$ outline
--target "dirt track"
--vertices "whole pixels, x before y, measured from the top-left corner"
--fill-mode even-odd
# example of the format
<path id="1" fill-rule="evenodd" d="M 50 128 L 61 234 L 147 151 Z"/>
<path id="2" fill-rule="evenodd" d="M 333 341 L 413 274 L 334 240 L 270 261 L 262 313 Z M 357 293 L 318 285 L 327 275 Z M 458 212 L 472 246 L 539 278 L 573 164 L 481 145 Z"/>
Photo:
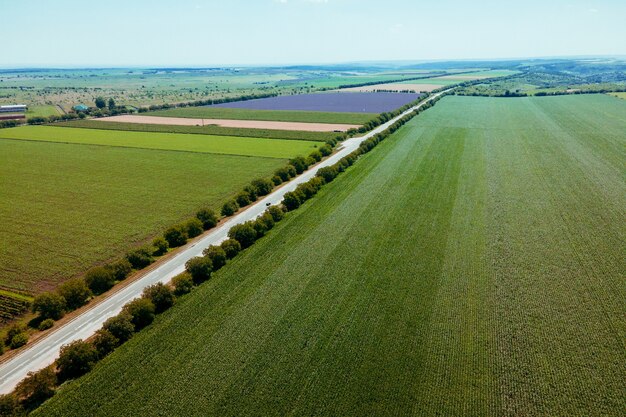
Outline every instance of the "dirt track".
<path id="1" fill-rule="evenodd" d="M 99 121 L 122 122 L 127 123 L 150 124 L 168 125 L 191 126 L 215 125 L 223 127 L 261 129 L 317 132 L 321 132 L 346 131 L 351 128 L 356 128 L 360 127 L 359 125 L 341 124 L 312 123 L 296 122 L 265 121 L 247 120 L 215 119 L 200 119 L 133 115 L 121 115 L 117 116 L 106 117 L 97 119 Z"/>

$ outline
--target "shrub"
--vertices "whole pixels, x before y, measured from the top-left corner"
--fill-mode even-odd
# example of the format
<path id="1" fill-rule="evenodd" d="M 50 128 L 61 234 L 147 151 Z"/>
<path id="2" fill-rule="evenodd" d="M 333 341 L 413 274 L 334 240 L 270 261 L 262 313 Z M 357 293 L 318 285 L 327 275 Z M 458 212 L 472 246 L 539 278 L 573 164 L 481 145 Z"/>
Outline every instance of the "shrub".
<path id="1" fill-rule="evenodd" d="M 23 346 L 27 344 L 28 340 L 28 336 L 27 333 L 23 332 L 15 335 L 10 339 L 9 348 L 12 349 L 16 349 Z"/>
<path id="2" fill-rule="evenodd" d="M 144 247 L 133 250 L 126 255 L 126 258 L 130 264 L 134 269 L 142 269 L 146 267 L 151 264 L 154 260 L 152 255 L 154 251 L 147 248 L 147 247 Z"/>
<path id="3" fill-rule="evenodd" d="M 266 179 L 257 179 L 252 182 L 252 186 L 255 188 L 257 196 L 264 196 L 268 194 L 272 191 L 273 187 L 273 183 L 270 181 Z"/>
<path id="4" fill-rule="evenodd" d="M 36 408 L 49 398 L 53 396 L 55 391 L 55 387 L 57 384 L 57 378 L 55 373 L 50 366 L 48 367 L 36 372 L 29 372 L 25 378 L 15 388 L 15 395 L 22 400 L 23 406 L 28 410 L 32 410 Z"/>
<path id="5" fill-rule="evenodd" d="M 111 333 L 118 340 L 120 344 L 125 342 L 130 339 L 133 335 L 135 330 L 132 321 L 132 317 L 128 313 L 123 311 L 116 316 L 112 317 L 105 321 L 102 328 L 103 329 Z"/>
<path id="6" fill-rule="evenodd" d="M 25 416 L 26 412 L 21 405 L 19 401 L 13 393 L 9 394 L 0 395 L 0 416 L 7 417 L 14 417 Z"/>
<path id="7" fill-rule="evenodd" d="M 77 340 L 61 347 L 59 356 L 56 361 L 57 372 L 60 382 L 79 377 L 90 371 L 98 360 L 98 353 L 95 347 L 91 344 L 81 340 Z"/>
<path id="8" fill-rule="evenodd" d="M 195 218 L 188 220 L 185 224 L 186 229 L 188 237 L 191 238 L 197 237 L 197 236 L 201 235 L 204 230 L 203 228 L 203 224 L 199 219 Z"/>
<path id="9" fill-rule="evenodd" d="M 99 358 L 103 358 L 112 352 L 120 343 L 119 339 L 118 339 L 108 330 L 101 328 L 96 333 L 93 339 L 93 345 L 98 353 Z"/>
<path id="10" fill-rule="evenodd" d="M 92 295 L 91 291 L 84 280 L 80 278 L 76 278 L 67 281 L 59 286 L 57 292 L 65 299 L 67 310 L 74 310 L 86 304 L 89 299 Z"/>
<path id="11" fill-rule="evenodd" d="M 321 160 L 323 157 L 322 153 L 317 150 L 315 151 L 313 151 L 310 155 L 311 158 L 317 162 L 321 161 Z"/>
<path id="12" fill-rule="evenodd" d="M 239 207 L 244 207 L 250 204 L 251 202 L 250 197 L 248 193 L 244 191 L 241 191 L 235 198 L 237 203 Z"/>
<path id="13" fill-rule="evenodd" d="M 174 295 L 172 291 L 169 287 L 162 283 L 156 283 L 156 284 L 146 287 L 143 292 L 143 297 L 146 298 L 152 302 L 155 308 L 155 312 L 158 314 L 170 308 L 174 303 Z"/>
<path id="14" fill-rule="evenodd" d="M 294 168 L 297 174 L 300 174 L 305 171 L 308 167 L 308 166 L 307 162 L 305 158 L 301 156 L 299 156 L 289 161 L 291 166 L 292 165 Z"/>
<path id="15" fill-rule="evenodd" d="M 292 211 L 298 208 L 302 203 L 302 197 L 301 193 L 295 192 L 289 192 L 284 195 L 283 202 L 282 202 L 288 211 Z"/>
<path id="16" fill-rule="evenodd" d="M 253 226 L 253 222 L 245 222 L 247 223 L 235 225 L 231 228 L 228 233 L 229 238 L 237 240 L 244 249 L 252 245 L 255 241 L 257 237 L 257 233 Z"/>
<path id="17" fill-rule="evenodd" d="M 131 321 L 134 325 L 135 331 L 138 331 L 152 323 L 155 317 L 155 306 L 150 299 L 143 298 L 139 298 L 131 301 L 123 307 L 123 311 L 127 312 L 131 317 Z"/>
<path id="18" fill-rule="evenodd" d="M 44 319 L 51 318 L 55 320 L 59 319 L 64 315 L 66 307 L 66 301 L 62 296 L 56 293 L 48 292 L 36 296 L 33 302 L 32 309 L 33 311 L 38 313 Z"/>
<path id="19" fill-rule="evenodd" d="M 326 156 L 330 155 L 332 152 L 332 146 L 328 144 L 325 144 L 319 148 L 319 151 L 321 155 Z"/>
<path id="20" fill-rule="evenodd" d="M 221 246 L 224 251 L 226 255 L 227 259 L 231 259 L 235 257 L 241 250 L 241 245 L 237 240 L 233 239 L 228 239 L 223 242 L 222 242 Z"/>
<path id="21" fill-rule="evenodd" d="M 157 256 L 161 256 L 168 252 L 169 246 L 169 245 L 167 241 L 164 237 L 160 236 L 154 239 L 152 243 L 154 250 L 152 255 Z"/>
<path id="22" fill-rule="evenodd" d="M 250 201 L 252 202 L 256 201 L 258 196 L 257 191 L 255 187 L 251 185 L 246 185 L 243 190 L 244 192 L 248 194 Z"/>
<path id="23" fill-rule="evenodd" d="M 292 178 L 292 175 L 290 175 L 290 171 L 286 166 L 275 171 L 275 177 L 276 177 L 280 178 L 282 182 L 285 182 Z M 295 171 L 294 169 L 294 173 L 295 175 Z"/>
<path id="24" fill-rule="evenodd" d="M 189 273 L 185 272 L 180 274 L 173 278 L 172 282 L 174 286 L 174 293 L 177 297 L 188 293 L 192 291 L 194 285 L 192 277 Z"/>
<path id="25" fill-rule="evenodd" d="M 114 285 L 115 281 L 115 277 L 112 270 L 108 268 L 102 267 L 96 267 L 91 269 L 86 273 L 85 277 L 85 281 L 87 285 L 94 294 L 98 295 L 103 293 L 107 291 Z"/>
<path id="26" fill-rule="evenodd" d="M 106 268 L 110 269 L 113 274 L 115 280 L 120 281 L 124 280 L 132 271 L 132 264 L 126 257 L 114 263 L 107 265 Z M 141 253 L 144 253 L 151 263 L 153 260 L 151 256 L 151 250 L 148 248 L 140 248 Z"/>
<path id="27" fill-rule="evenodd" d="M 274 227 L 275 223 L 275 222 L 272 215 L 267 211 L 266 210 L 256 221 L 256 222 L 262 224 L 265 228 L 266 231 L 270 230 Z"/>
<path id="28" fill-rule="evenodd" d="M 163 237 L 167 240 L 169 247 L 173 248 L 181 246 L 186 243 L 188 238 L 187 229 L 186 225 L 178 224 L 180 225 L 173 226 L 166 230 Z"/>
<path id="29" fill-rule="evenodd" d="M 43 331 L 47 330 L 53 327 L 54 325 L 54 320 L 49 318 L 42 321 L 41 322 L 38 327 L 38 330 Z"/>
<path id="30" fill-rule="evenodd" d="M 239 208 L 236 201 L 234 200 L 229 200 L 222 206 L 221 213 L 224 216 L 230 216 L 237 212 Z"/>
<path id="31" fill-rule="evenodd" d="M 213 210 L 205 208 L 197 212 L 196 216 L 202 223 L 204 230 L 207 230 L 215 227 L 218 221 L 218 216 Z"/>
<path id="32" fill-rule="evenodd" d="M 272 178 L 272 183 L 276 186 L 280 185 L 283 181 L 281 177 L 277 175 L 274 175 Z"/>
<path id="33" fill-rule="evenodd" d="M 267 213 L 269 213 L 272 217 L 274 221 L 274 222 L 278 222 L 282 220 L 284 217 L 284 211 L 280 206 L 274 205 L 275 206 L 271 206 L 267 209 Z"/>
<path id="34" fill-rule="evenodd" d="M 187 270 L 190 274 L 195 284 L 199 284 L 209 279 L 211 275 L 212 269 L 212 264 L 210 259 L 206 257 L 195 257 L 189 260 L 188 260 L 185 266 Z"/>
<path id="35" fill-rule="evenodd" d="M 220 246 L 211 245 L 203 251 L 203 255 L 209 258 L 212 263 L 212 267 L 213 271 L 217 271 L 226 264 L 226 260 L 227 258 L 224 249 Z"/>
<path id="36" fill-rule="evenodd" d="M 12 339 L 17 335 L 26 331 L 26 326 L 22 324 L 17 323 L 13 323 L 7 330 L 5 336 L 4 342 L 6 345 L 10 345 Z"/>
<path id="37" fill-rule="evenodd" d="M 328 183 L 334 180 L 337 176 L 339 172 L 335 166 L 331 166 L 327 167 L 323 167 L 319 169 L 316 175 L 316 176 L 321 178 L 327 183 Z"/>

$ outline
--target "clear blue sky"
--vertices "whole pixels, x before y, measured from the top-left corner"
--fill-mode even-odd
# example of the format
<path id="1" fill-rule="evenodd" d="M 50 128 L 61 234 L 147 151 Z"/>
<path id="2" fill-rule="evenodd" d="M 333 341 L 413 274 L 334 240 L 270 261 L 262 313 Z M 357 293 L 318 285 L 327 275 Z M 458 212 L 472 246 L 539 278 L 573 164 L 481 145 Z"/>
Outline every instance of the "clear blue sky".
<path id="1" fill-rule="evenodd" d="M 420 60 L 595 55 L 626 55 L 626 0 L 324 0 L 108 0 L 96 2 L 89 0 L 0 0 L 0 67 L 33 66 L 195 66 L 257 64 L 316 63 L 380 60 Z"/>

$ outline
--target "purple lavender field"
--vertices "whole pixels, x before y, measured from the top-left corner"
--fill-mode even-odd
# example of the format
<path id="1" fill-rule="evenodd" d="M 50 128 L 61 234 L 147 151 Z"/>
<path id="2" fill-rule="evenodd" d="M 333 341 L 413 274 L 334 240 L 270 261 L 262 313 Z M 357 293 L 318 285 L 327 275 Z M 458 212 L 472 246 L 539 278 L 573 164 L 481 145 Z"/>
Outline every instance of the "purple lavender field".
<path id="1" fill-rule="evenodd" d="M 309 111 L 336 112 L 367 113 L 380 113 L 392 111 L 419 98 L 421 94 L 409 93 L 388 93 L 384 92 L 360 93 L 318 93 L 283 96 L 213 105 L 209 107 L 235 108 L 257 110 L 286 110 Z"/>

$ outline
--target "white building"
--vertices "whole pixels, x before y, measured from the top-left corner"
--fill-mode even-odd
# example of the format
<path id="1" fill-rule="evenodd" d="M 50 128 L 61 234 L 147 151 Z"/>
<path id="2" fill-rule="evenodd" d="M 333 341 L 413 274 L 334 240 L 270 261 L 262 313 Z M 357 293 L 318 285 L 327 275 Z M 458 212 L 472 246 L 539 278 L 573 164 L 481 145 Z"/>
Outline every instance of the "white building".
<path id="1" fill-rule="evenodd" d="M 21 105 L 6 105 L 0 106 L 0 113 L 19 112 L 26 112 L 27 108 L 27 105 L 23 105 L 19 104 Z"/>

